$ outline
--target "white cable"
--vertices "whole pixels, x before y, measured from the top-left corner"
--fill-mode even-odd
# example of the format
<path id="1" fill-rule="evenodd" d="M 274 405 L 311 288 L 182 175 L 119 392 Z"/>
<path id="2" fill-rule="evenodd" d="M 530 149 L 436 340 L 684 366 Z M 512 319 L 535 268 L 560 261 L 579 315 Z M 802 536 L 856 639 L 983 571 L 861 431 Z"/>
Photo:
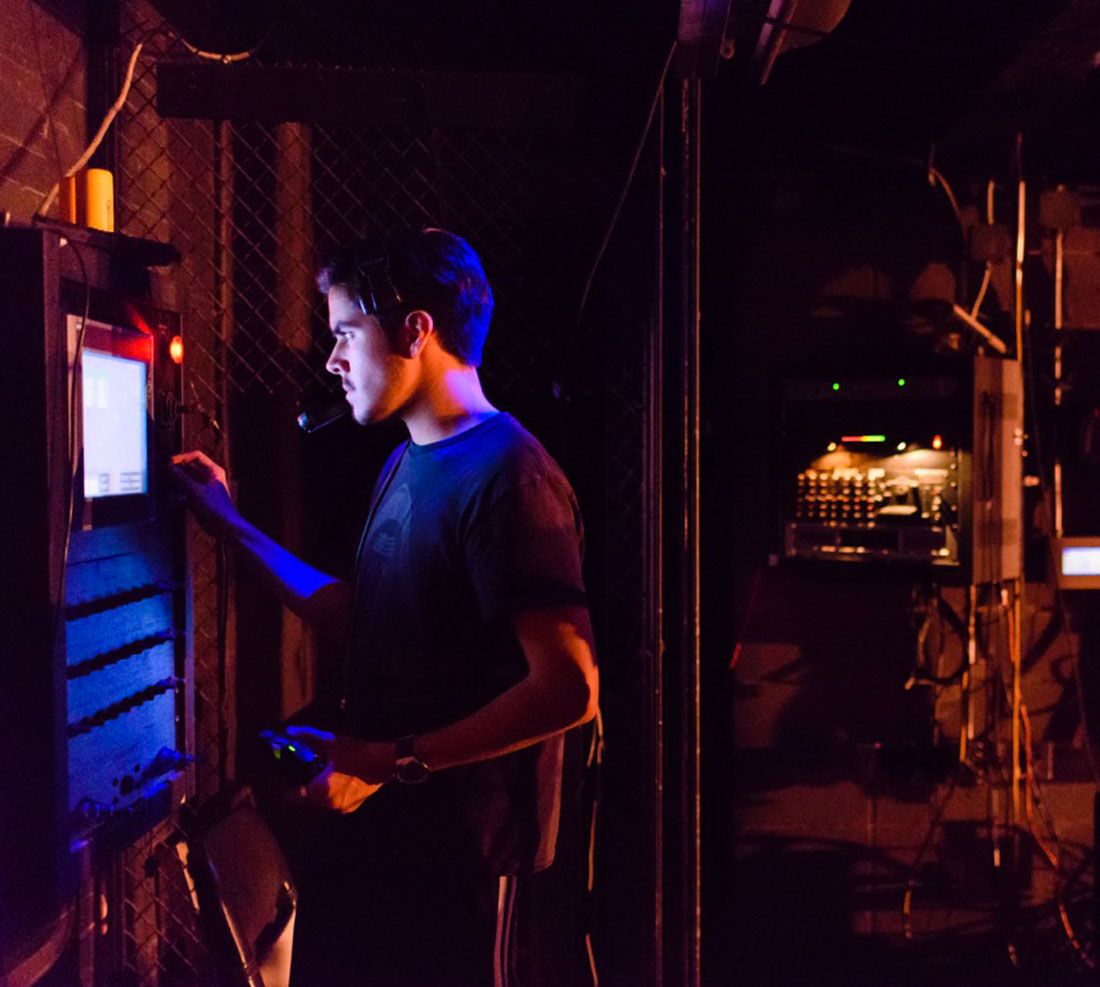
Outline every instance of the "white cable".
<path id="1" fill-rule="evenodd" d="M 983 302 L 990 283 L 993 264 L 990 260 L 986 262 L 982 281 L 977 295 L 969 313 L 971 319 L 976 319 L 979 311 Z"/>
<path id="2" fill-rule="evenodd" d="M 250 59 L 265 45 L 275 26 L 274 20 L 260 39 L 255 45 L 248 49 L 232 53 L 215 52 L 203 50 L 194 45 L 186 38 L 181 35 L 177 38 L 191 54 L 199 58 L 218 62 L 222 64 L 230 64 Z"/>
<path id="3" fill-rule="evenodd" d="M 981 284 L 975 300 L 970 310 L 970 317 L 976 320 L 990 283 L 993 266 L 993 261 L 987 261 Z M 992 226 L 994 222 L 994 182 L 991 178 L 987 183 L 986 198 L 986 206 L 987 224 Z"/>
<path id="4" fill-rule="evenodd" d="M 657 111 L 671 64 L 677 48 L 677 42 L 673 41 L 662 68 L 641 136 L 636 148 L 616 206 L 586 280 L 576 319 L 576 327 L 582 321 L 594 280 L 617 224 L 629 193 Z"/>
<path id="5" fill-rule="evenodd" d="M 188 50 L 191 54 L 197 57 L 218 62 L 224 64 L 229 64 L 249 59 L 255 52 L 255 48 L 235 53 L 220 53 L 201 50 L 189 42 L 186 38 L 180 37 L 180 41 Z"/>
<path id="6" fill-rule="evenodd" d="M 130 57 L 122 87 L 118 97 L 106 114 L 96 134 L 81 156 L 64 174 L 64 178 L 70 178 L 83 168 L 102 142 L 111 124 L 126 102 L 131 86 L 137 59 L 143 47 L 143 43 L 139 42 L 135 47 Z M 53 203 L 60 189 L 60 182 L 55 184 L 39 205 L 35 215 L 44 215 Z"/>
<path id="7" fill-rule="evenodd" d="M 938 182 L 941 186 L 948 199 L 955 214 L 957 220 L 961 221 L 960 209 L 956 198 L 951 187 L 941 172 L 937 169 L 930 165 L 928 169 L 929 184 L 933 185 Z"/>

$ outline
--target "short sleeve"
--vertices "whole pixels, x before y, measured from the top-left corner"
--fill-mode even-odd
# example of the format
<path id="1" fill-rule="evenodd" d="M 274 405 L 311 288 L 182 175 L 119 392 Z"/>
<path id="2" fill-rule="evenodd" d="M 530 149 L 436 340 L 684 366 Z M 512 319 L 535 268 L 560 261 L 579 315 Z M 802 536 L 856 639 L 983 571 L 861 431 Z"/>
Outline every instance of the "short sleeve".
<path id="1" fill-rule="evenodd" d="M 489 621 L 531 608 L 587 605 L 581 570 L 583 532 L 576 501 L 565 479 L 540 474 L 526 477 L 493 500 L 468 529 L 465 544 L 467 562 L 483 618 Z"/>

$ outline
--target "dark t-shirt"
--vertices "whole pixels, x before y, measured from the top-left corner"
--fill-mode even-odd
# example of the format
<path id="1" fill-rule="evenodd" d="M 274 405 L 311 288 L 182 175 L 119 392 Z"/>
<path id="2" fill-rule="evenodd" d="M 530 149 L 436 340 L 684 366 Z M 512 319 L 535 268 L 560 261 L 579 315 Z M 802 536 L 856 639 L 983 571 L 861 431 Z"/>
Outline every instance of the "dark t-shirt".
<path id="1" fill-rule="evenodd" d="M 396 450 L 381 473 L 374 508 L 359 553 L 349 658 L 349 730 L 366 739 L 386 740 L 428 732 L 467 716 L 525 677 L 528 665 L 511 625 L 511 616 L 525 609 L 586 604 L 580 568 L 583 533 L 575 497 L 559 466 L 515 419 L 503 412 L 447 440 L 420 446 L 409 443 Z M 552 860 L 561 784 L 562 740 L 560 736 L 506 756 L 437 772 L 420 786 L 387 786 L 377 804 L 446 826 L 446 840 L 457 848 L 480 854 L 497 874 L 545 868 Z"/>

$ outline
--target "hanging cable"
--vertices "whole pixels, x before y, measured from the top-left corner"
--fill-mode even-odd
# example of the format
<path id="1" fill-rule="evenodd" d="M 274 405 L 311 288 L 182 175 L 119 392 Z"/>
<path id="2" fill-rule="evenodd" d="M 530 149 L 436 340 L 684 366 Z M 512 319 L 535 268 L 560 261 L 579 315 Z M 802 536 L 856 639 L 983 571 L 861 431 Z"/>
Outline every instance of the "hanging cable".
<path id="1" fill-rule="evenodd" d="M 645 145 L 648 139 L 677 45 L 675 40 L 670 47 L 661 72 L 641 136 L 638 142 L 624 183 L 620 195 L 585 283 L 576 319 L 576 325 L 579 327 L 585 311 L 592 285 L 599 267 L 608 247 L 612 235 L 617 225 L 636 174 Z"/>
<path id="2" fill-rule="evenodd" d="M 63 178 L 70 178 L 82 169 L 101 144 L 112 122 L 124 106 L 132 84 L 137 59 L 143 47 L 143 43 L 139 42 L 135 46 L 129 59 L 122 87 L 116 100 L 104 117 L 97 132 L 85 150 L 77 160 L 64 174 Z M 36 210 L 36 215 L 42 216 L 50 209 L 60 190 L 60 182 L 57 182 L 43 199 Z"/>
<path id="3" fill-rule="evenodd" d="M 247 60 L 253 57 L 265 44 L 273 31 L 275 25 L 273 21 L 258 42 L 250 48 L 238 52 L 228 53 L 214 52 L 201 49 L 179 34 L 178 39 L 189 52 L 196 57 L 224 64 L 231 64 Z"/>
<path id="4" fill-rule="evenodd" d="M 915 939 L 911 922 L 913 896 L 916 888 L 921 864 L 935 837 L 936 830 L 953 796 L 959 781 L 959 773 L 957 770 L 951 777 L 945 789 L 941 794 L 939 803 L 934 810 L 925 836 L 911 866 L 902 905 L 902 924 L 904 937 L 907 942 L 911 942 Z"/>
<path id="5" fill-rule="evenodd" d="M 590 899 L 593 894 L 595 883 L 595 868 L 596 842 L 601 783 L 601 771 L 605 749 L 602 713 L 597 709 L 593 731 L 585 766 L 592 786 L 591 807 L 589 821 L 589 837 L 587 859 L 586 892 Z M 591 928 L 586 928 L 584 938 L 586 955 L 592 987 L 599 987 L 599 978 L 595 955 Z"/>
<path id="6" fill-rule="evenodd" d="M 1029 833 L 1052 869 L 1054 876 L 1054 898 L 1061 926 L 1071 947 L 1081 963 L 1090 970 L 1097 968 L 1095 962 L 1082 945 L 1072 924 L 1066 904 L 1062 879 L 1062 856 L 1059 838 L 1053 820 L 1045 804 L 1034 768 L 1031 744 L 1031 724 L 1026 705 L 1021 705 L 1022 726 L 1025 738 L 1024 750 L 1026 786 L 1025 815 Z M 1036 830 L 1032 814 L 1033 801 L 1039 808 L 1049 835 L 1054 844 L 1052 849 Z"/>
<path id="7" fill-rule="evenodd" d="M 73 250 L 80 268 L 83 286 L 84 304 L 69 367 L 69 382 L 67 414 L 65 510 L 66 524 L 62 543 L 57 582 L 57 601 L 53 616 L 50 640 L 52 647 L 56 647 L 65 612 L 67 569 L 74 513 L 75 491 L 79 460 L 76 444 L 77 393 L 80 376 L 81 355 L 88 321 L 91 301 L 91 289 L 86 265 L 79 249 L 70 241 L 63 242 Z M 65 351 L 68 357 L 68 338 L 65 339 Z M 69 329 L 66 324 L 66 338 Z"/>
<path id="8" fill-rule="evenodd" d="M 961 224 L 961 213 L 958 201 L 949 183 L 942 173 L 932 165 L 930 159 L 928 167 L 928 180 L 930 185 L 934 187 L 937 183 L 941 187 L 951 206 L 957 221 Z"/>
<path id="9" fill-rule="evenodd" d="M 917 686 L 948 686 L 959 682 L 968 667 L 964 648 L 959 666 L 949 674 L 941 674 L 939 666 L 945 652 L 946 636 L 943 629 L 945 624 L 949 625 L 961 642 L 965 642 L 966 628 L 958 616 L 943 597 L 938 586 L 932 586 L 933 599 L 924 601 L 924 618 L 918 630 L 914 661 L 909 677 L 903 687 L 907 691 Z M 932 629 L 934 618 L 937 629 L 938 650 L 933 667 L 929 668 L 925 655 L 925 645 Z"/>
<path id="10" fill-rule="evenodd" d="M 976 319 L 991 281 L 992 272 L 994 265 L 993 260 L 986 260 L 982 281 L 974 302 L 969 312 L 971 319 Z M 987 183 L 986 204 L 986 224 L 992 226 L 994 222 L 994 182 L 991 178 Z"/>

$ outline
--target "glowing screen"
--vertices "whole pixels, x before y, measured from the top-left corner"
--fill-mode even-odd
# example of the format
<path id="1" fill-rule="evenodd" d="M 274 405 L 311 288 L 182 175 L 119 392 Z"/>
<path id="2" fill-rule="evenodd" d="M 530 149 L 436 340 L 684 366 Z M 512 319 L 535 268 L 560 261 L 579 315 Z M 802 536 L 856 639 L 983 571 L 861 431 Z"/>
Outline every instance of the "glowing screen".
<path id="1" fill-rule="evenodd" d="M 146 364 L 142 361 L 125 358 L 85 348 L 82 360 L 84 459 L 84 491 L 86 499 L 148 493 L 147 447 Z"/>
<path id="2" fill-rule="evenodd" d="M 1083 546 L 1079 547 L 1062 547 L 1062 571 L 1065 576 L 1077 576 L 1100 575 L 1100 546 Z"/>

